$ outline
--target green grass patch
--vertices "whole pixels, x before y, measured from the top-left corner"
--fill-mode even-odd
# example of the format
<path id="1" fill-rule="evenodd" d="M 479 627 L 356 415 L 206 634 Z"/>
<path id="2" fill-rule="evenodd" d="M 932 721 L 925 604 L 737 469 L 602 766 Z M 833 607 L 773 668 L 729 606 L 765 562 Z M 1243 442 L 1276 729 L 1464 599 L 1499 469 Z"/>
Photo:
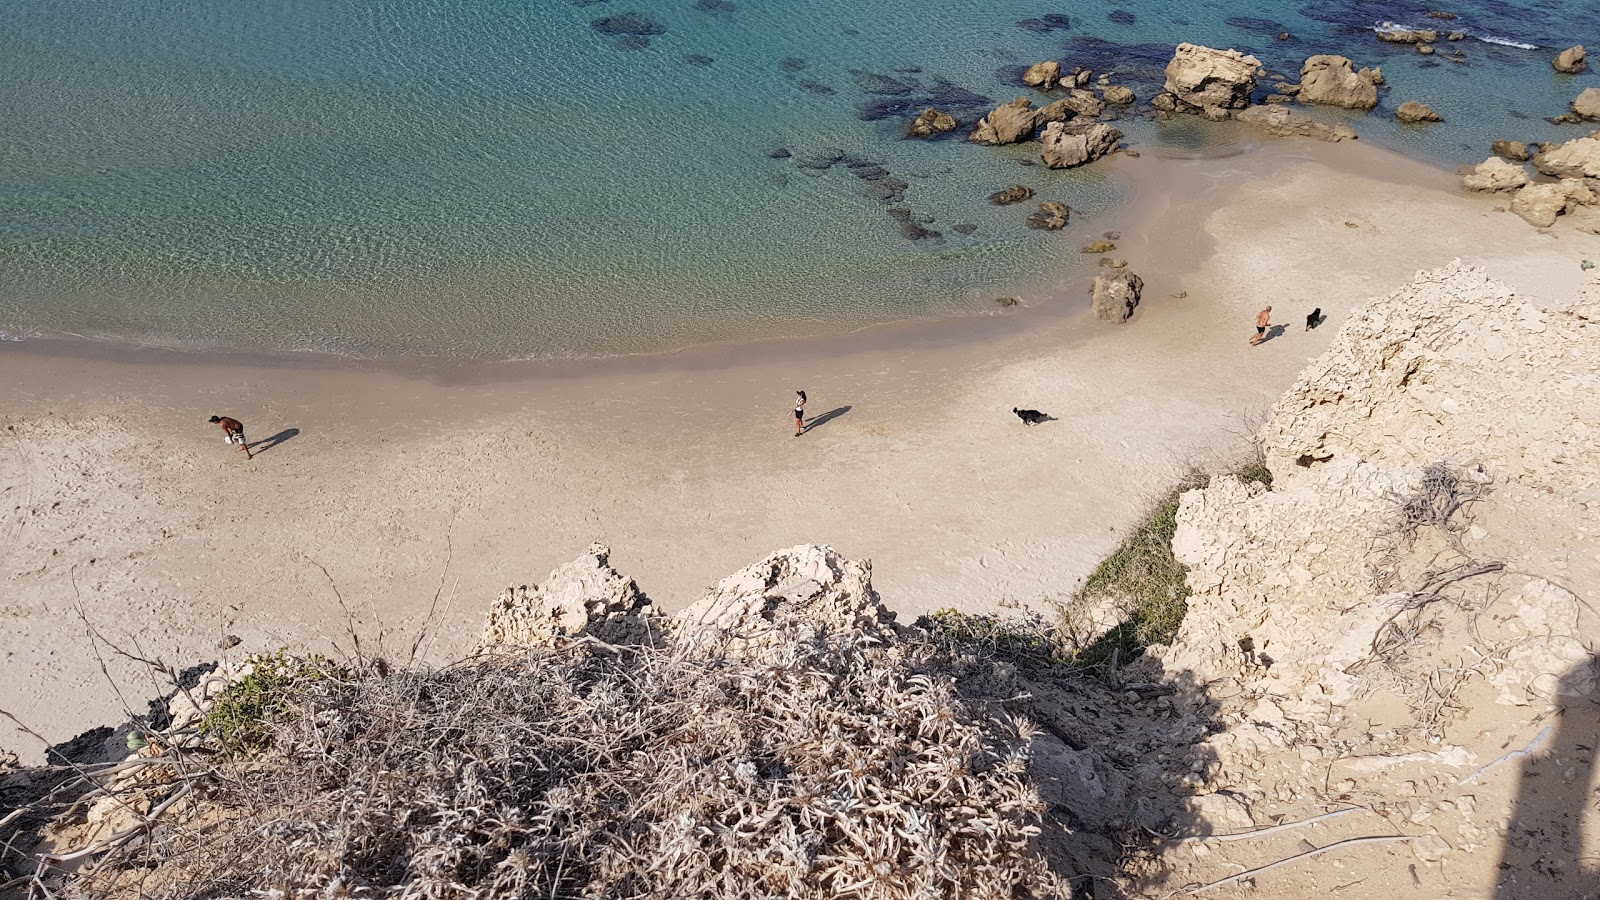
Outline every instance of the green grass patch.
<path id="1" fill-rule="evenodd" d="M 276 654 L 250 657 L 246 662 L 252 666 L 251 672 L 224 689 L 200 725 L 201 732 L 215 741 L 223 752 L 231 756 L 245 756 L 264 750 L 271 742 L 271 725 L 282 717 L 309 687 L 325 680 L 348 677 L 349 671 L 320 655 L 298 657 L 281 648 Z"/>

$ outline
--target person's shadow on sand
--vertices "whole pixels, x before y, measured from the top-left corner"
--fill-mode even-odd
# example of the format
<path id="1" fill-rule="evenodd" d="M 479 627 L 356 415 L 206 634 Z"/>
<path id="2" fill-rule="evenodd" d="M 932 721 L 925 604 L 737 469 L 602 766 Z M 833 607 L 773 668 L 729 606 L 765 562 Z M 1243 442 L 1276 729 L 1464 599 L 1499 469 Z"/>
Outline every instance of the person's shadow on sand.
<path id="1" fill-rule="evenodd" d="M 1554 732 L 1524 759 L 1517 797 L 1507 828 L 1494 897 L 1504 900 L 1527 900 L 1531 898 L 1571 898 L 1600 896 L 1600 858 L 1588 850 L 1596 843 L 1595 795 L 1591 792 L 1597 746 L 1600 742 L 1600 700 L 1580 692 L 1592 688 L 1600 657 L 1594 657 L 1572 670 L 1561 681 L 1560 707 L 1549 726 Z"/>
<path id="2" fill-rule="evenodd" d="M 806 422 L 802 433 L 807 433 L 851 411 L 853 407 L 846 405 L 815 416 Z"/>
<path id="3" fill-rule="evenodd" d="M 253 443 L 249 445 L 252 454 L 259 454 L 271 449 L 299 435 L 301 430 L 297 428 L 289 428 L 269 437 Z"/>
<path id="4" fill-rule="evenodd" d="M 1281 324 L 1276 324 L 1269 327 L 1265 335 L 1257 345 L 1266 343 L 1286 333 L 1287 329 L 1287 325 Z"/>

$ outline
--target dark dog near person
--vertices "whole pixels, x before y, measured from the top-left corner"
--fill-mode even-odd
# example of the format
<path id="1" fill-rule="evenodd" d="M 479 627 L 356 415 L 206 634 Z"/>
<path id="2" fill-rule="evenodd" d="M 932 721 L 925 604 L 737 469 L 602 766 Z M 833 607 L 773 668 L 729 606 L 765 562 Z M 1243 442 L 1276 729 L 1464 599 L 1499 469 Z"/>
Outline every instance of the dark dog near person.
<path id="1" fill-rule="evenodd" d="M 1018 416 L 1024 424 L 1032 426 L 1049 420 L 1049 416 L 1037 410 L 1012 408 L 1012 412 Z"/>
<path id="2" fill-rule="evenodd" d="M 1322 315 L 1320 308 L 1315 308 L 1306 318 L 1306 330 L 1308 331 L 1315 328 L 1321 323 Z"/>

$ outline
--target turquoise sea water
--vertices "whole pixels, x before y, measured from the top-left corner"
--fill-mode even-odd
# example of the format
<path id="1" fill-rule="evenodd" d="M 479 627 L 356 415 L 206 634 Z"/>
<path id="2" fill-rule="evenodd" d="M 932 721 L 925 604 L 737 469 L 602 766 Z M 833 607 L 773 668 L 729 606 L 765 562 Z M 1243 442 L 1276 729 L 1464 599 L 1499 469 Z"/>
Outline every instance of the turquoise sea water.
<path id="1" fill-rule="evenodd" d="M 1059 173 L 1028 165 L 1038 149 L 903 140 L 904 119 L 934 101 L 970 122 L 988 106 L 1021 94 L 1020 67 L 1046 57 L 1095 67 L 1149 98 L 1177 41 L 1251 49 L 1271 68 L 1293 74 L 1307 54 L 1333 51 L 1384 68 L 1391 88 L 1376 114 L 1352 117 L 1363 138 L 1443 163 L 1480 160 L 1492 138 L 1561 139 L 1587 130 L 1543 122 L 1598 77 L 1554 75 L 1548 59 L 1584 36 L 1600 44 L 1600 0 L 1474 0 L 1444 5 L 1459 18 L 1432 24 L 1422 4 L 1387 2 L 1285 4 L 1222 0 L 1047 3 L 1034 0 L 436 0 L 257 0 L 248 4 L 187 0 L 0 0 L 0 331 L 11 337 L 61 333 L 182 347 L 495 358 L 660 351 L 706 341 L 826 331 L 880 320 L 991 310 L 994 298 L 1071 275 L 1084 234 L 1031 232 L 1022 223 L 1031 206 L 990 207 L 983 197 L 1013 181 L 1071 205 L 1079 221 L 1118 202 L 1117 189 L 1094 167 Z M 1374 40 L 1370 27 L 1385 20 L 1463 30 L 1472 36 L 1431 58 Z M 1400 129 L 1386 112 L 1406 99 L 1423 99 L 1446 117 L 1445 125 Z M 1201 130 L 1119 122 L 1135 144 Z M 941 237 L 909 241 L 889 209 L 901 208 Z M 857 164 L 812 170 L 796 164 L 832 147 Z"/>

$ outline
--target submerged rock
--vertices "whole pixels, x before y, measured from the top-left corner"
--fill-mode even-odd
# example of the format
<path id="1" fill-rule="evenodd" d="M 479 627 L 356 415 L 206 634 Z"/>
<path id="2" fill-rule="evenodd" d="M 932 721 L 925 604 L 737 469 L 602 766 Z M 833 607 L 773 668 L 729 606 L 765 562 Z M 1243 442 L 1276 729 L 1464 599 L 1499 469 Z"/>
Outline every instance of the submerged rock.
<path id="1" fill-rule="evenodd" d="M 1051 201 L 1042 202 L 1038 211 L 1029 215 L 1026 221 L 1029 228 L 1040 230 L 1060 230 L 1068 224 L 1070 216 L 1070 209 L 1066 204 Z"/>
<path id="2" fill-rule="evenodd" d="M 1030 199 L 1033 195 L 1032 189 L 1024 185 L 1014 184 L 1006 188 L 991 194 L 987 198 L 989 203 L 995 205 L 1010 205 Z"/>
<path id="3" fill-rule="evenodd" d="M 1250 96 L 1256 85 L 1256 76 L 1262 65 L 1257 58 L 1232 50 L 1221 50 L 1182 42 L 1176 49 L 1173 57 L 1166 69 L 1165 90 L 1183 104 L 1202 110 L 1217 110 L 1242 109 L 1248 105 Z"/>
<path id="4" fill-rule="evenodd" d="M 611 36 L 658 36 L 666 33 L 666 27 L 643 13 L 633 12 L 626 12 L 617 15 L 598 18 L 592 21 L 591 26 L 597 32 Z"/>
<path id="5" fill-rule="evenodd" d="M 1528 145 L 1522 141 L 1497 140 L 1492 143 L 1492 152 L 1497 156 L 1509 160 L 1520 162 L 1525 162 L 1531 159 L 1533 155 Z"/>
<path id="6" fill-rule="evenodd" d="M 1060 122 L 1052 122 L 1046 126 L 1041 137 L 1041 158 L 1049 168 L 1068 168 L 1082 165 L 1100 158 L 1114 151 L 1124 136 L 1120 130 L 1103 123 L 1088 123 L 1068 124 Z"/>
<path id="7" fill-rule="evenodd" d="M 1280 137 L 1303 137 L 1328 142 L 1358 139 L 1356 132 L 1347 125 L 1328 125 L 1293 113 L 1282 106 L 1253 106 L 1234 114 L 1237 120 L 1250 126 Z"/>
<path id="8" fill-rule="evenodd" d="M 1309 57 L 1302 67 L 1300 87 L 1296 95 L 1301 102 L 1355 109 L 1373 109 L 1377 104 L 1377 89 L 1372 77 L 1355 71 L 1351 60 L 1342 56 L 1322 54 Z"/>
<path id="9" fill-rule="evenodd" d="M 1117 85 L 1108 85 L 1103 90 L 1103 95 L 1106 102 L 1117 105 L 1124 106 L 1134 103 L 1136 99 L 1135 92 L 1126 87 Z"/>
<path id="10" fill-rule="evenodd" d="M 1110 252 L 1116 249 L 1116 244 L 1108 240 L 1096 240 L 1084 246 L 1082 252 L 1086 254 L 1100 254 Z"/>
<path id="11" fill-rule="evenodd" d="M 1130 318 L 1140 301 L 1144 283 L 1136 274 L 1124 271 L 1111 274 L 1096 275 L 1092 285 L 1093 311 L 1099 319 L 1120 323 L 1126 322 Z"/>

